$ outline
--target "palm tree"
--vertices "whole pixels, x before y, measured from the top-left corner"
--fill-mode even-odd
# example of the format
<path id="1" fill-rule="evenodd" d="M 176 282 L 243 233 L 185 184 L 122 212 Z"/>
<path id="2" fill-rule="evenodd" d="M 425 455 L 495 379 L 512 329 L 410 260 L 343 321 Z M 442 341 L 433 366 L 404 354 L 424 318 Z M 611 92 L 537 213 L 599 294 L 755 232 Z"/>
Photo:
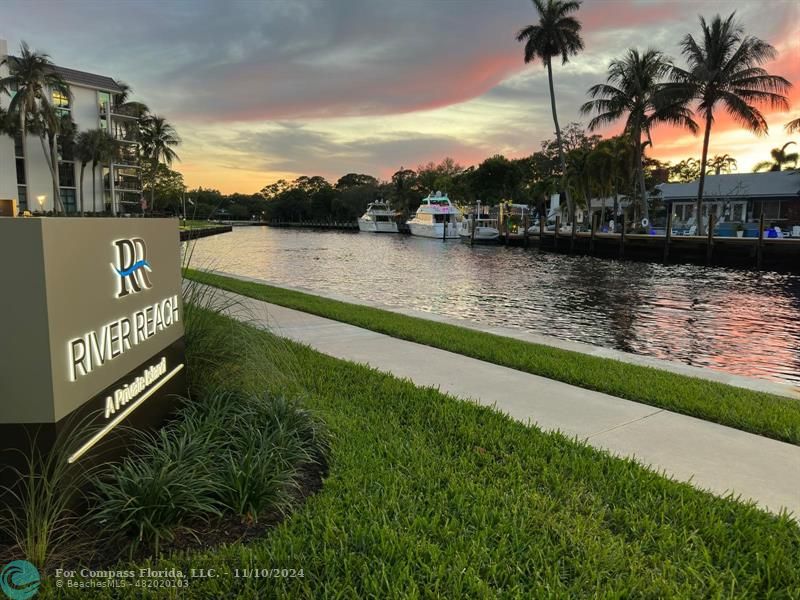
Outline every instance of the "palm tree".
<path id="1" fill-rule="evenodd" d="M 141 134 L 142 152 L 145 159 L 150 161 L 150 165 L 152 170 L 150 191 L 151 195 L 150 210 L 154 210 L 155 190 L 158 166 L 162 161 L 169 166 L 176 160 L 180 160 L 173 148 L 181 143 L 180 139 L 172 125 L 167 122 L 164 118 L 156 115 L 150 115 L 143 120 Z"/>
<path id="2" fill-rule="evenodd" d="M 24 139 L 27 133 L 28 117 L 37 113 L 42 108 L 50 107 L 50 93 L 55 90 L 69 96 L 69 89 L 62 77 L 54 71 L 54 66 L 48 54 L 36 51 L 30 49 L 27 43 L 23 41 L 20 46 L 20 56 L 14 59 L 4 58 L 0 64 L 9 66 L 9 74 L 0 80 L 0 90 L 13 90 L 13 96 L 9 104 L 8 112 L 16 115 Z"/>
<path id="3" fill-rule="evenodd" d="M 687 158 L 670 167 L 670 179 L 680 182 L 690 182 L 699 178 L 700 168 L 700 161 L 694 158 Z"/>
<path id="4" fill-rule="evenodd" d="M 787 123 L 785 126 L 787 133 L 793 133 L 800 130 L 800 117 Z"/>
<path id="5" fill-rule="evenodd" d="M 76 138 L 75 147 L 75 159 L 81 164 L 79 180 L 79 194 L 80 212 L 82 216 L 85 214 L 84 203 L 84 176 L 86 165 L 93 160 L 94 154 L 95 138 L 98 130 L 89 130 L 80 133 Z"/>
<path id="6" fill-rule="evenodd" d="M 707 174 L 711 174 L 712 172 L 716 175 L 720 175 L 723 171 L 729 174 L 732 170 L 736 170 L 738 166 L 735 158 L 726 153 L 722 155 L 716 155 L 709 161 Z"/>
<path id="7" fill-rule="evenodd" d="M 773 148 L 770 153 L 772 157 L 773 161 L 763 161 L 759 163 L 754 167 L 753 171 L 758 172 L 764 170 L 775 171 L 779 171 L 783 170 L 784 165 L 789 165 L 791 162 L 792 168 L 796 167 L 798 161 L 800 157 L 797 152 L 787 153 L 786 148 L 796 142 L 791 141 L 778 148 Z"/>
<path id="8" fill-rule="evenodd" d="M 581 107 L 582 114 L 597 113 L 588 125 L 591 131 L 625 117 L 625 132 L 632 139 L 634 146 L 634 163 L 639 191 L 642 214 L 646 219 L 649 215 L 643 164 L 644 145 L 652 142 L 651 129 L 660 122 L 685 126 L 695 132 L 697 127 L 684 100 L 667 96 L 662 93 L 664 86 L 662 80 L 671 71 L 671 63 L 667 57 L 657 50 L 649 49 L 643 53 L 631 48 L 623 58 L 610 62 L 607 83 L 592 86 L 588 93 L 592 99 Z M 643 142 L 643 134 L 648 141 Z"/>
<path id="9" fill-rule="evenodd" d="M 524 60 L 526 64 L 537 59 L 541 60 L 547 69 L 552 113 L 555 129 L 562 175 L 563 179 L 566 175 L 566 164 L 562 142 L 561 131 L 558 121 L 552 71 L 552 59 L 558 56 L 562 57 L 562 64 L 566 64 L 571 56 L 577 55 L 585 46 L 580 34 L 581 24 L 572 14 L 578 11 L 581 5 L 581 0 L 532 0 L 539 15 L 539 23 L 522 28 L 516 36 L 518 42 L 525 41 Z M 574 216 L 574 207 L 566 186 L 562 184 L 565 192 L 570 213 Z"/>
<path id="10" fill-rule="evenodd" d="M 673 68 L 672 77 L 676 84 L 672 88 L 674 93 L 698 101 L 697 111 L 705 118 L 705 126 L 696 212 L 699 234 L 704 231 L 702 212 L 702 204 L 707 166 L 709 143 L 715 108 L 720 105 L 741 125 L 757 135 L 768 132 L 768 125 L 755 103 L 767 103 L 774 108 L 788 110 L 788 103 L 784 94 L 792 85 L 783 77 L 772 75 L 759 66 L 777 56 L 774 47 L 758 38 L 746 35 L 732 12 L 725 20 L 717 14 L 709 24 L 700 16 L 702 36 L 699 42 L 689 33 L 681 41 L 682 52 L 687 59 L 688 69 Z"/>

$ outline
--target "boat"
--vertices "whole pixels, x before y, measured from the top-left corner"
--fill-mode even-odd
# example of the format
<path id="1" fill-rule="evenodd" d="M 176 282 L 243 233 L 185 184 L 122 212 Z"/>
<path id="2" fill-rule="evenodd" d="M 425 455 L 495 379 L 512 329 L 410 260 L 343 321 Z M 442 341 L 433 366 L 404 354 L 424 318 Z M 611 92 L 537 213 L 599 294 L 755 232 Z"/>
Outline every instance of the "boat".
<path id="1" fill-rule="evenodd" d="M 487 218 L 475 218 L 471 216 L 462 220 L 459 230 L 459 235 L 462 241 L 480 243 L 491 243 L 499 241 L 500 237 L 500 233 L 498 227 L 497 219 Z M 472 231 L 473 221 L 475 230 L 474 239 L 472 235 Z"/>
<path id="2" fill-rule="evenodd" d="M 395 217 L 395 212 L 390 208 L 386 202 L 381 200 L 373 202 L 368 205 L 365 213 L 358 220 L 359 231 L 366 232 L 375 232 L 398 233 L 398 226 Z"/>
<path id="3" fill-rule="evenodd" d="M 482 213 L 481 208 L 480 201 L 478 201 L 476 209 L 461 221 L 461 225 L 459 229 L 459 235 L 462 241 L 468 242 L 487 243 L 491 243 L 499 241 L 500 235 L 497 219 L 490 218 L 488 214 Z"/>
<path id="4" fill-rule="evenodd" d="M 525 225 L 529 225 L 530 210 L 529 205 L 506 202 L 502 202 L 492 209 L 492 216 L 497 219 L 501 236 L 505 237 L 507 231 L 509 241 L 516 241 L 523 240 L 526 234 Z"/>
<path id="5" fill-rule="evenodd" d="M 462 219 L 460 211 L 452 203 L 446 194 L 437 190 L 436 194 L 431 193 L 428 197 L 422 199 L 421 203 L 415 214 L 407 223 L 412 235 L 440 239 L 459 239 L 458 225 Z"/>

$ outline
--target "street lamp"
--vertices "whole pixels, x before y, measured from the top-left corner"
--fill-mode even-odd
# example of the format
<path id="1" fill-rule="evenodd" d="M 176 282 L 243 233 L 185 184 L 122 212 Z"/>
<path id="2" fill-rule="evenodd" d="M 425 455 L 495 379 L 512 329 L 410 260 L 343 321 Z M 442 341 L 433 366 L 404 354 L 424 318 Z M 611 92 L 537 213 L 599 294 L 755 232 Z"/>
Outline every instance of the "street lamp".
<path id="1" fill-rule="evenodd" d="M 44 212 L 43 208 L 46 200 L 46 195 L 40 195 L 36 197 L 40 207 L 40 212 Z"/>

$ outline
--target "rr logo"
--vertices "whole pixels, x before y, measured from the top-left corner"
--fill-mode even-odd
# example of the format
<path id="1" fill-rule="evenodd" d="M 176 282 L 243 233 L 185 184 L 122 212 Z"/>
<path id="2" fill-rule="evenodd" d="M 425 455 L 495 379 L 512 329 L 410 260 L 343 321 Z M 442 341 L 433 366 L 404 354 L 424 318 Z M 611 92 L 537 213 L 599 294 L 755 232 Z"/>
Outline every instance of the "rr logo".
<path id="1" fill-rule="evenodd" d="M 147 274 L 152 270 L 147 260 L 145 242 L 142 238 L 120 239 L 113 243 L 117 250 L 117 264 L 110 264 L 119 277 L 117 298 L 123 297 L 131 293 L 135 293 L 153 287 Z"/>

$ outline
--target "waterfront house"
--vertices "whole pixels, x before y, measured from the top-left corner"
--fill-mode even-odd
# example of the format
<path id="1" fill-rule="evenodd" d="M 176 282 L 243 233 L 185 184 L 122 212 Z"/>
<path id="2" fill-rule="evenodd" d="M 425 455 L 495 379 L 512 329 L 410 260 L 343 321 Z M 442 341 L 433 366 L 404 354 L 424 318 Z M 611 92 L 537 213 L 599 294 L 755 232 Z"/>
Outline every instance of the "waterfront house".
<path id="1" fill-rule="evenodd" d="M 119 142 L 117 156 L 108 164 L 98 165 L 93 183 L 91 163 L 87 165 L 84 176 L 84 207 L 86 211 L 102 211 L 114 213 L 139 212 L 141 196 L 141 179 L 139 169 L 139 151 L 135 133 L 135 116 L 122 114 L 116 101 L 123 88 L 111 77 L 55 66 L 56 70 L 68 84 L 71 94 L 67 96 L 51 90 L 51 102 L 60 114 L 69 114 L 76 126 L 76 132 L 97 129 L 107 130 Z M 39 138 L 30 134 L 25 141 L 0 134 L 0 199 L 16 200 L 17 212 L 46 212 L 54 209 L 53 188 L 52 180 Z M 62 147 L 59 158 L 59 174 L 61 198 L 67 213 L 75 213 L 78 209 L 80 166 L 70 149 Z M 6 40 L 0 40 L 0 61 L 8 56 Z M 0 106 L 7 108 L 11 97 L 5 94 L 0 97 Z M 8 75 L 9 65 L 3 65 L 0 69 L 0 76 Z M 13 65 L 13 56 L 7 61 Z"/>
<path id="2" fill-rule="evenodd" d="M 763 213 L 766 227 L 777 226 L 787 235 L 800 236 L 800 170 L 787 171 L 710 175 L 706 176 L 703 203 L 703 215 L 706 220 L 711 213 L 719 224 L 752 224 L 745 228 L 750 231 L 755 229 L 754 225 Z M 671 205 L 676 225 L 691 223 L 694 219 L 699 181 L 686 183 L 665 183 L 657 186 L 661 193 L 661 198 L 667 205 Z"/>

